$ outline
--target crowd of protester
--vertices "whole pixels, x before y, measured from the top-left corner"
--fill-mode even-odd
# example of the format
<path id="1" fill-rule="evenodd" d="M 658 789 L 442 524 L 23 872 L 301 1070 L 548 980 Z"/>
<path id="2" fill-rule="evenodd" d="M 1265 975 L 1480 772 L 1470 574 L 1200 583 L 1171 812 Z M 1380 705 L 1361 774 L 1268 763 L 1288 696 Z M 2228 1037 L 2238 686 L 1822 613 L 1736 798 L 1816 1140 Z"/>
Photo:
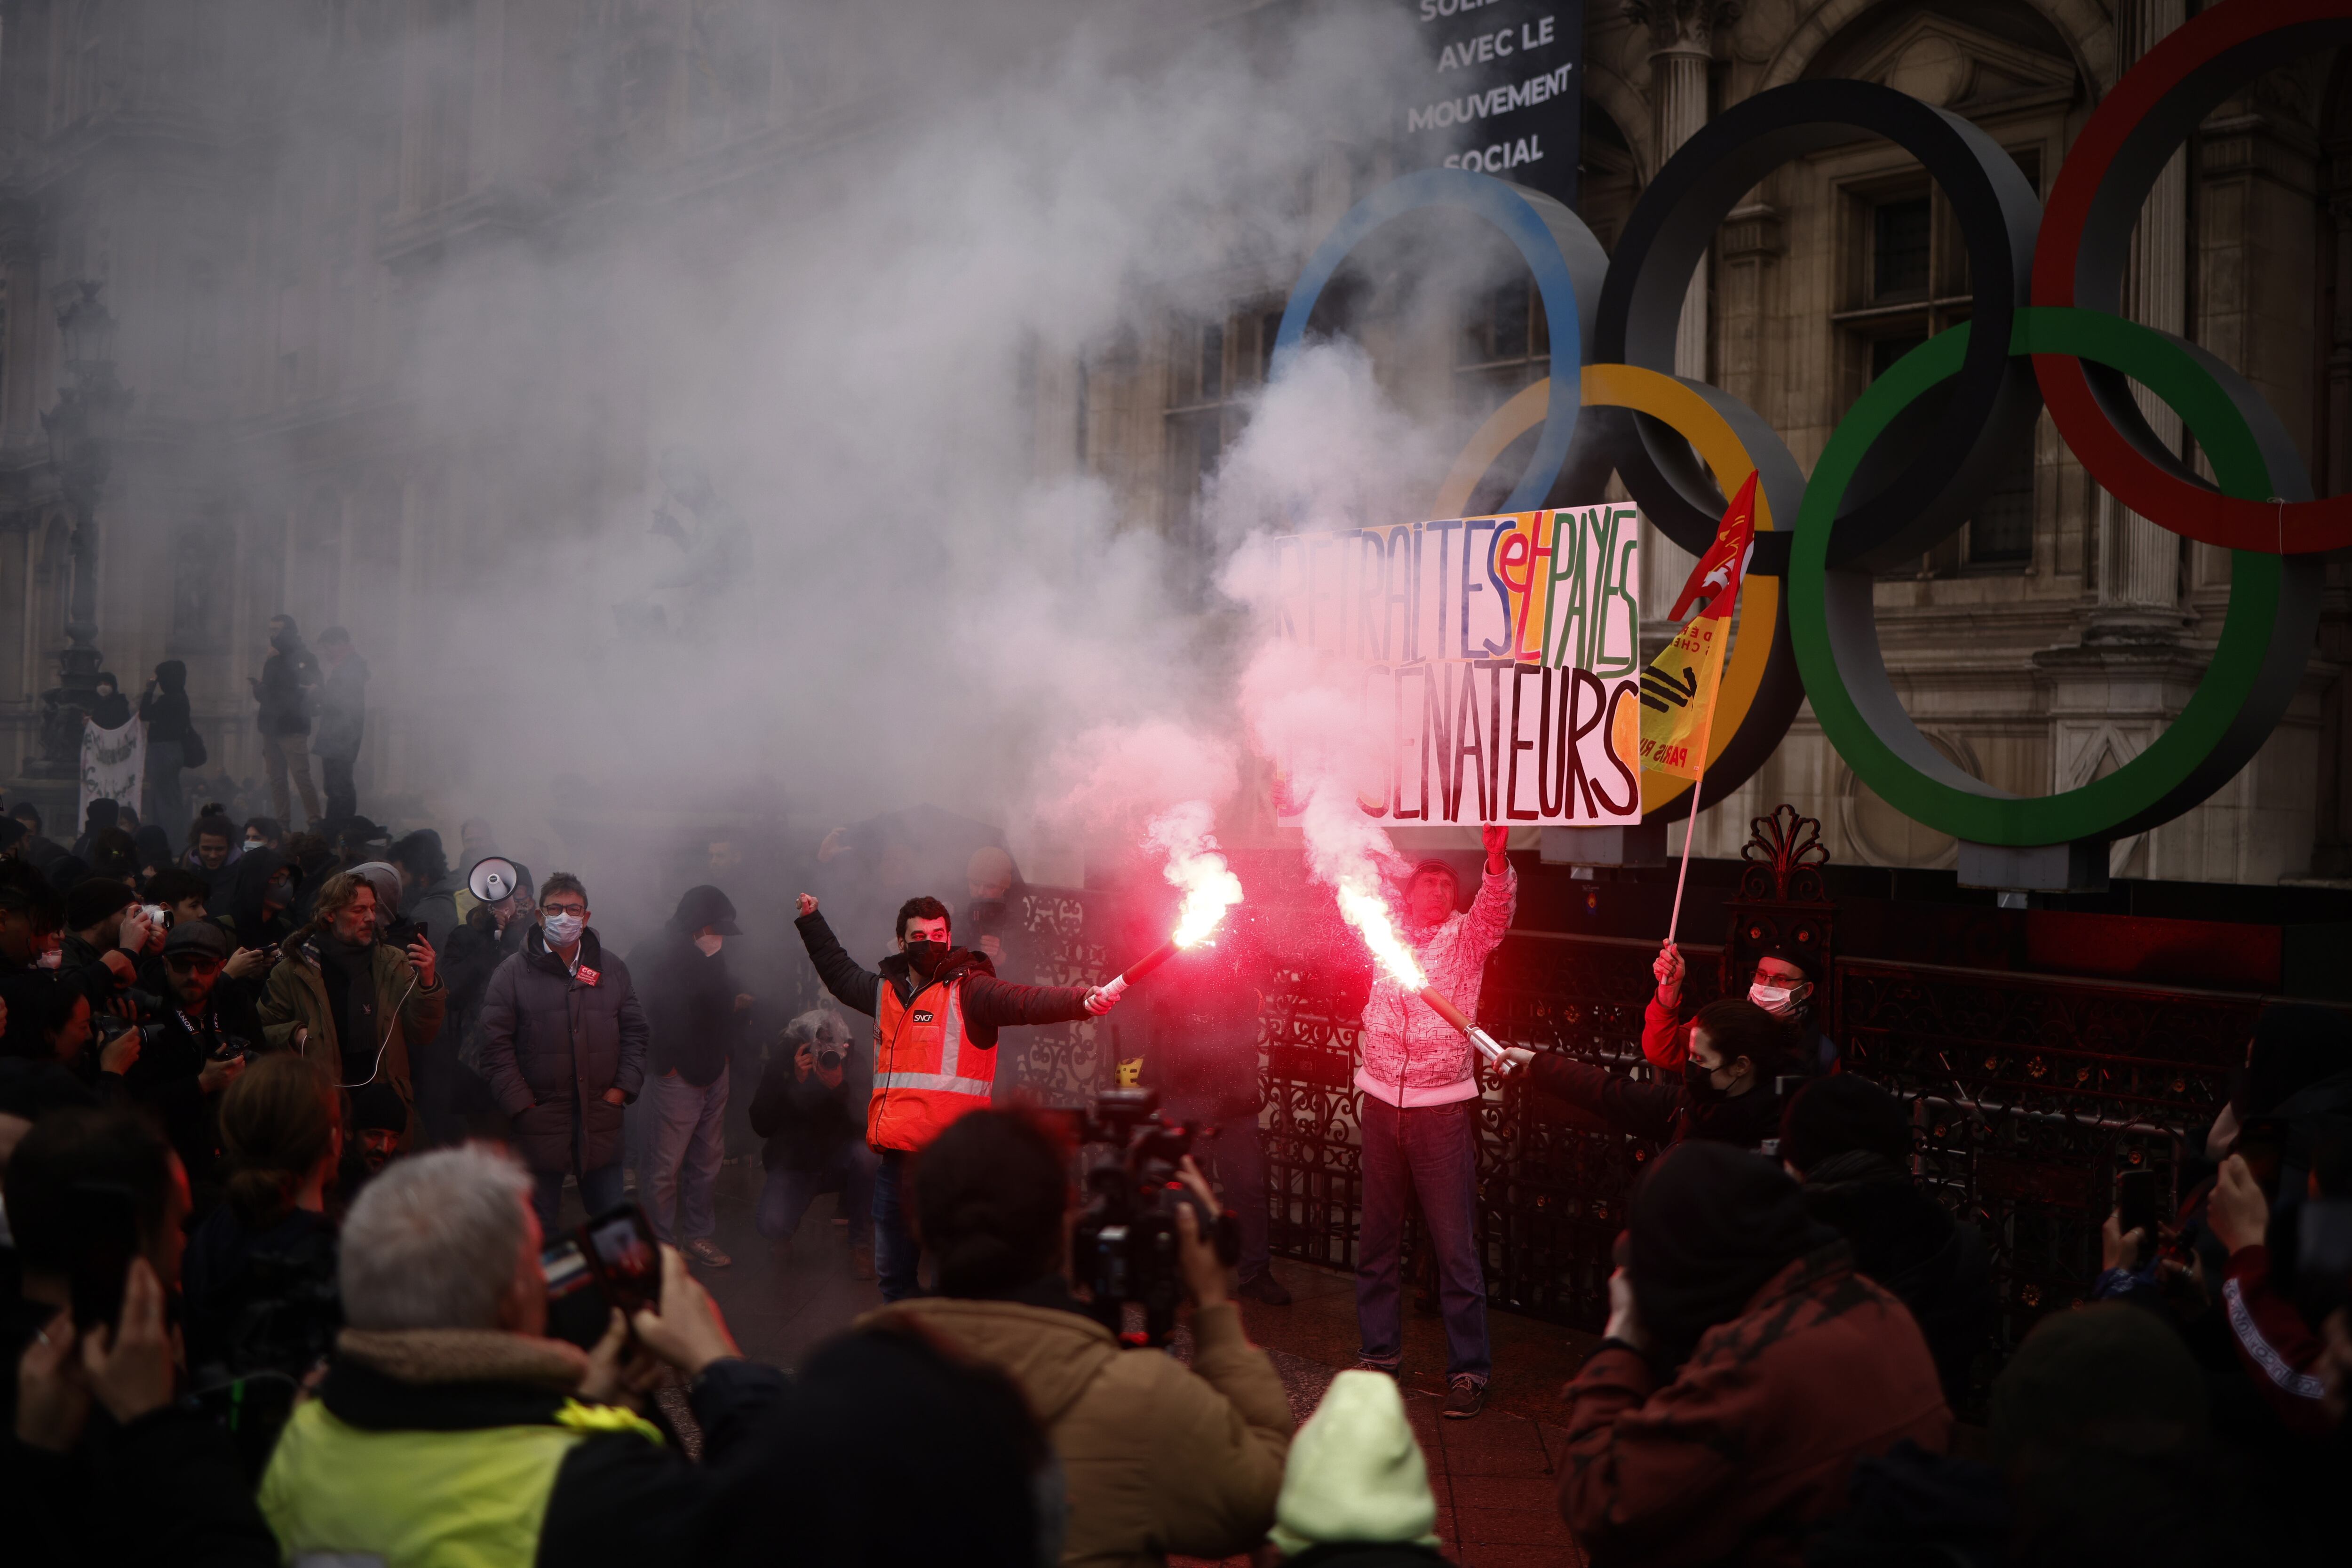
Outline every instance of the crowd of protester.
<path id="1" fill-rule="evenodd" d="M 689 889 L 661 932 L 624 957 L 601 942 L 584 881 L 562 871 L 473 890 L 492 844 L 470 823 L 457 867 L 429 828 L 397 837 L 348 814 L 326 834 L 200 805 L 174 844 L 111 802 L 67 845 L 19 815 L 0 823 L 0 1338 L 8 1359 L 0 1510 L 11 1563 L 1161 1563 L 1170 1553 L 1371 1565 L 1441 1561 L 1438 1504 L 1392 1364 L 1369 1352 L 1299 1426 L 1276 1363 L 1245 1335 L 1242 1303 L 1288 1300 L 1266 1271 L 1263 1152 L 1253 1141 L 1207 1146 L 1224 1195 L 1188 1160 L 1175 1261 L 1189 1310 L 1187 1358 L 1125 1342 L 1090 1312 L 1073 1277 L 1071 1129 L 985 1091 L 906 1148 L 874 1134 L 872 1036 L 828 1006 L 802 1012 L 739 1078 L 751 984 L 729 959 L 737 911 L 717 886 Z M 2332 1008 L 2267 1007 L 2231 1096 L 2151 1226 L 2108 1217 L 2097 1274 L 2004 1354 L 1987 1241 L 1919 1171 L 1911 1108 L 1839 1060 L 1812 1017 L 1807 961 L 1765 954 L 1747 995 L 1683 1008 L 1681 957 L 1664 952 L 1635 1078 L 1523 1047 L 1510 1053 L 1539 1105 L 1658 1148 L 1625 1206 L 1606 1325 L 1552 1416 L 1561 1518 L 1595 1563 L 2028 1564 L 2328 1560 L 2352 1363 L 2352 1031 Z M 762 1143 L 757 1231 L 790 1249 L 819 1194 L 882 1219 L 884 1305 L 783 1373 L 744 1358 L 692 1268 L 722 1268 L 712 1205 L 733 1096 Z M 948 975 L 987 1029 L 1099 1013 L 1093 992 L 1002 982 L 936 899 L 910 901 L 879 973 L 856 966 L 804 898 L 801 932 L 828 988 L 886 1022 Z M 1228 1110 L 1251 996 L 1246 974 L 1195 964 L 1154 1018 L 1152 1079 L 1177 1102 Z M 623 1205 L 631 1168 L 657 1256 L 658 1289 L 597 1306 L 585 1334 L 559 1338 L 568 1185 L 591 1216 Z M 325 681 L 295 643 L 257 685 L 289 777 L 298 756 L 285 689 Z M 1196 1216 L 1256 1200 L 1230 1264 Z M 180 679 L 160 676 L 140 709 L 171 722 Z"/>

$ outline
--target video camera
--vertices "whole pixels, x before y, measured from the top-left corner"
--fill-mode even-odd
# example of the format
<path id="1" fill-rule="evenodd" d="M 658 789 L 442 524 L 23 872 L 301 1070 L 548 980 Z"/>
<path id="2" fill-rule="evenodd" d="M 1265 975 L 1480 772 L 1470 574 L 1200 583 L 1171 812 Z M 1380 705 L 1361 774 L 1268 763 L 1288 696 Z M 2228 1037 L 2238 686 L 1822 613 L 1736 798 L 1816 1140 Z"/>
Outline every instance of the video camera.
<path id="1" fill-rule="evenodd" d="M 1177 1175 L 1177 1167 L 1197 1138 L 1214 1134 L 1213 1126 L 1167 1124 L 1159 1113 L 1157 1091 L 1140 1087 L 1100 1089 L 1076 1116 L 1079 1139 L 1089 1153 L 1084 1177 L 1085 1201 L 1073 1238 L 1072 1278 L 1091 1295 L 1091 1313 L 1126 1343 L 1159 1346 L 1168 1339 L 1184 1293 L 1175 1216 L 1181 1207 L 1192 1207 L 1202 1237 L 1212 1241 L 1221 1260 L 1230 1267 L 1239 1259 L 1238 1218 L 1229 1210 L 1211 1213 Z M 1140 1338 L 1126 1331 L 1125 1308 L 1130 1300 L 1143 1306 L 1145 1326 Z"/>

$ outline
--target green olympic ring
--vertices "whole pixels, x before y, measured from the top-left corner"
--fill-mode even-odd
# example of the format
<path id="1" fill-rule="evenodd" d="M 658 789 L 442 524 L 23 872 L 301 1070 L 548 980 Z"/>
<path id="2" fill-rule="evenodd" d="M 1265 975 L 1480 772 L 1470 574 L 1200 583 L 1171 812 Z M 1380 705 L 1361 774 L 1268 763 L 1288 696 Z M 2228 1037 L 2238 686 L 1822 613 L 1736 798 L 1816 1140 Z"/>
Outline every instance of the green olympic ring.
<path id="1" fill-rule="evenodd" d="M 2110 840 L 2163 823 L 2201 801 L 2249 762 L 2284 713 L 2316 633 L 2323 568 L 2317 556 L 2233 550 L 2230 599 L 2221 637 L 2204 678 L 2182 713 L 2138 755 L 2107 777 L 2044 797 L 2014 797 L 1967 774 L 1930 745 L 1903 709 L 1878 647 L 1871 574 L 1829 568 L 1836 515 L 1863 458 L 1883 431 L 1918 398 L 1958 372 L 1969 330 L 1962 324 L 1927 340 L 1872 383 L 1836 427 L 1815 467 L 1798 517 L 1789 578 L 1790 626 L 1804 688 L 1827 738 L 1861 779 L 1912 819 L 1965 840 L 2000 847 Z M 2309 488 L 2266 406 L 2239 401 L 2188 345 L 2121 318 L 2077 308 L 2037 307 L 2019 310 L 2010 353 L 2069 355 L 2115 369 L 2149 389 L 2184 419 L 2227 496 L 2284 504 L 2306 499 Z"/>

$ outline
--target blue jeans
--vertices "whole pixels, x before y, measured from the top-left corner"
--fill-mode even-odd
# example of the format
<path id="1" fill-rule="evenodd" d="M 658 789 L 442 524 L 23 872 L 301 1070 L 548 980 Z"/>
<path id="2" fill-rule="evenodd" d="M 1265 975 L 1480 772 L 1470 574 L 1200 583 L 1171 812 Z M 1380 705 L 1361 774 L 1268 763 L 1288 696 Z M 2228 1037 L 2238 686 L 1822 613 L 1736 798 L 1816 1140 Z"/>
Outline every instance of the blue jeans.
<path id="1" fill-rule="evenodd" d="M 862 1142 L 845 1143 L 824 1165 L 806 1170 L 772 1169 L 767 1172 L 756 1215 L 756 1227 L 761 1236 L 773 1240 L 793 1236 L 811 1202 L 821 1193 L 837 1190 L 841 1194 L 841 1210 L 845 1216 L 871 1212 L 876 1157 Z"/>
<path id="2" fill-rule="evenodd" d="M 1475 1100 L 1401 1110 L 1368 1095 L 1363 1100 L 1361 1127 L 1362 1203 L 1357 1249 L 1357 1304 L 1363 1360 L 1393 1367 L 1402 1358 L 1400 1256 L 1404 1221 L 1412 1196 L 1417 1195 L 1437 1260 L 1449 1352 L 1448 1374 L 1486 1379 L 1491 1370 L 1485 1290 L 1475 1233 L 1476 1156 Z"/>
<path id="3" fill-rule="evenodd" d="M 885 1302 L 893 1302 L 912 1295 L 918 1288 L 919 1249 L 905 1213 L 905 1172 L 909 1156 L 901 1150 L 878 1151 L 878 1163 L 874 1177 L 871 1212 L 875 1226 L 875 1265 L 879 1289 Z"/>
<path id="4" fill-rule="evenodd" d="M 656 1237 L 673 1244 L 709 1237 L 716 1227 L 712 1191 L 724 1157 L 724 1117 L 730 1077 L 724 1067 L 709 1085 L 698 1087 L 673 1072 L 652 1078 L 642 1099 L 648 1105 L 651 1173 L 640 1169 L 640 1196 Z"/>
<path id="5" fill-rule="evenodd" d="M 623 1167 L 617 1163 L 580 1173 L 580 1186 L 585 1215 L 592 1219 L 624 1202 Z M 543 1238 L 553 1239 L 561 1215 L 562 1183 L 569 1172 L 532 1172 L 534 1189 L 531 1201 L 541 1224 Z"/>

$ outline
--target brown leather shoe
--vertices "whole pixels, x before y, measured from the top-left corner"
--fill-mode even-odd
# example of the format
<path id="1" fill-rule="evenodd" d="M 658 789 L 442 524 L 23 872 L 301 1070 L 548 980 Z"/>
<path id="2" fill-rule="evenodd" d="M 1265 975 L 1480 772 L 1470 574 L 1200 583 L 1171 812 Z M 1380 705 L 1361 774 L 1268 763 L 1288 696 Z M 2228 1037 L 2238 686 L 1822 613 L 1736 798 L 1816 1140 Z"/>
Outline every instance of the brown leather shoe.
<path id="1" fill-rule="evenodd" d="M 709 1237 L 698 1237 L 686 1242 L 682 1249 L 688 1257 L 709 1268 L 720 1268 L 731 1267 L 731 1258 L 721 1250 Z"/>

